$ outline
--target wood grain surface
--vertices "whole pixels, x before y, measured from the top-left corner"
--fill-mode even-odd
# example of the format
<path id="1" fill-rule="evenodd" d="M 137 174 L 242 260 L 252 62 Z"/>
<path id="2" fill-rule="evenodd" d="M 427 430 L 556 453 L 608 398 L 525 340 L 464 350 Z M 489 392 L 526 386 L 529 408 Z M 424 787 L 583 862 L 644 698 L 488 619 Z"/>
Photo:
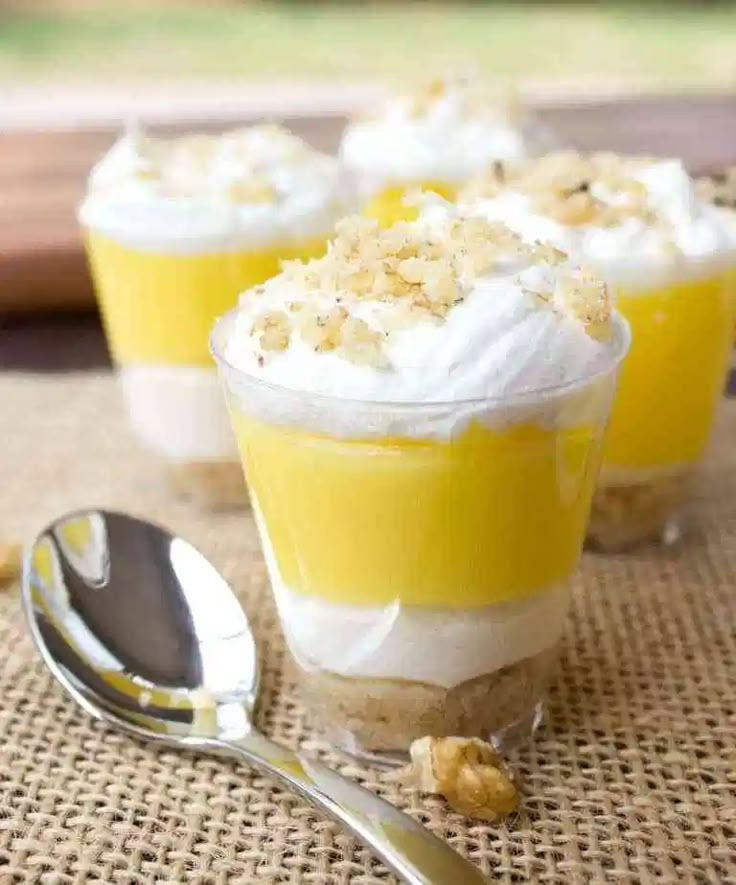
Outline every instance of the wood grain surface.
<path id="1" fill-rule="evenodd" d="M 110 129 L 78 131 L 23 131 L 0 133 L 0 310 L 5 313 L 34 310 L 88 310 L 94 303 L 75 215 L 89 168 L 116 138 L 116 132 Z M 736 97 L 714 96 L 674 96 L 570 104 L 539 108 L 540 117 L 558 133 L 562 141 L 583 149 L 609 149 L 627 152 L 682 156 L 695 173 L 736 161 Z M 283 121 L 316 146 L 329 150 L 335 148 L 345 119 L 339 117 L 302 117 Z M 202 129 L 218 129 L 217 120 L 202 121 Z"/>

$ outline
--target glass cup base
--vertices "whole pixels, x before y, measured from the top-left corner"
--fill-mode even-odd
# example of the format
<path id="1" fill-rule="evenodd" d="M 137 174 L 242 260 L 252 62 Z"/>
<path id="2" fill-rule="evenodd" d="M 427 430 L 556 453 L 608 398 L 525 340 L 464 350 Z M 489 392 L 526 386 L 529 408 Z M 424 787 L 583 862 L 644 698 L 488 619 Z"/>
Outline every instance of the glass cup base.
<path id="1" fill-rule="evenodd" d="M 389 765 L 406 763 L 411 742 L 426 736 L 478 737 L 505 749 L 527 739 L 538 725 L 542 714 L 542 697 L 556 660 L 558 650 L 554 647 L 495 672 L 476 677 L 449 688 L 397 679 L 368 679 L 343 677 L 332 673 L 300 670 L 301 693 L 313 721 L 332 745 L 346 753 L 374 764 Z"/>
<path id="2" fill-rule="evenodd" d="M 631 482 L 606 483 L 605 476 L 595 491 L 586 539 L 586 548 L 594 552 L 611 553 L 623 552 L 647 544 L 659 544 L 663 546 L 672 546 L 678 543 L 682 537 L 686 500 L 690 491 L 693 470 L 688 468 L 680 471 Z"/>
<path id="3" fill-rule="evenodd" d="M 323 737 L 334 749 L 364 764 L 387 769 L 405 766 L 410 760 L 408 748 L 400 750 L 386 751 L 378 751 L 365 747 L 353 732 L 336 725 L 328 725 L 322 729 Z M 495 732 L 482 733 L 474 736 L 491 744 L 504 754 L 512 751 L 528 742 L 540 726 L 544 718 L 544 702 L 540 699 L 521 714 L 517 720 Z"/>

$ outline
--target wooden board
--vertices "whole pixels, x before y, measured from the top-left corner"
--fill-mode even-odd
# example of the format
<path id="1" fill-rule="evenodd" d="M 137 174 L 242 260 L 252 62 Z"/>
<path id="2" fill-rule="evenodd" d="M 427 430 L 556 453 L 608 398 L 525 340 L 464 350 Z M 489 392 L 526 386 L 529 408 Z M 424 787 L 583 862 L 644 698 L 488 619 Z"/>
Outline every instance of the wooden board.
<path id="1" fill-rule="evenodd" d="M 77 131 L 29 131 L 0 133 L 0 311 L 87 310 L 94 304 L 75 215 L 89 168 L 114 140 L 116 133 L 109 129 Z M 627 152 L 682 156 L 695 173 L 736 161 L 736 97 L 680 96 L 562 105 L 540 108 L 540 116 L 568 143 L 582 149 L 609 149 Z M 285 122 L 319 148 L 330 150 L 336 146 L 344 120 L 337 117 L 289 119 Z M 217 122 L 203 120 L 201 128 L 218 129 Z"/>

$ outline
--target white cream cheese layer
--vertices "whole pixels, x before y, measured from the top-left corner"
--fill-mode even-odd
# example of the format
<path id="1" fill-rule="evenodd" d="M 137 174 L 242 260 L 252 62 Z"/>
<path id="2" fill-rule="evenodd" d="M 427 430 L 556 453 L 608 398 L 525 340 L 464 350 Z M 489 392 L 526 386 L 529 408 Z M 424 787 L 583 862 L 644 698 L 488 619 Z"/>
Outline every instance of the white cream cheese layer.
<path id="1" fill-rule="evenodd" d="M 382 607 L 340 605 L 296 593 L 281 585 L 274 584 L 273 589 L 289 646 L 298 663 L 306 670 L 324 670 L 344 676 L 379 679 L 406 679 L 450 688 L 464 681 L 495 672 L 554 646 L 561 637 L 569 604 L 569 590 L 564 586 L 551 587 L 525 600 L 501 603 L 476 610 L 403 606 L 398 602 Z"/>
<path id="2" fill-rule="evenodd" d="M 180 366 L 160 367 L 131 365 L 119 367 L 118 373 L 132 429 L 148 448 L 167 459 L 182 460 L 237 459 L 237 449 L 216 371 L 212 369 Z"/>

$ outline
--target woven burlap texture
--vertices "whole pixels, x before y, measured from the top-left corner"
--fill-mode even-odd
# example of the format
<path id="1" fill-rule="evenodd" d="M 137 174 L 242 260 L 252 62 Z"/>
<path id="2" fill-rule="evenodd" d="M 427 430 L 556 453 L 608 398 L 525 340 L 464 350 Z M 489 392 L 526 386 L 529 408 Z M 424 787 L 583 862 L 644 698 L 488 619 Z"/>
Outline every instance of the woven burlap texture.
<path id="1" fill-rule="evenodd" d="M 262 727 L 276 739 L 311 751 L 408 811 L 502 883 L 736 883 L 736 446 L 736 403 L 726 404 L 695 508 L 690 538 L 676 552 L 648 551 L 620 557 L 586 556 L 574 587 L 574 607 L 545 722 L 535 741 L 511 758 L 523 785 L 521 814 L 507 825 L 491 826 L 449 812 L 441 800 L 397 787 L 378 772 L 332 754 L 309 728 L 284 665 L 282 644 L 251 518 L 244 514 L 206 516 L 166 495 L 153 462 L 141 455 L 124 426 L 117 390 L 107 373 L 50 377 L 0 376 L 4 429 L 0 467 L 0 537 L 26 540 L 52 516 L 75 506 L 98 505 L 124 509 L 158 519 L 200 545 L 238 590 L 252 618 L 264 664 Z M 313 885 L 366 885 L 396 881 L 355 840 L 267 778 L 226 761 L 156 749 L 113 732 L 78 710 L 40 665 L 19 612 L 16 587 L 0 595 L 0 883 L 309 883 Z"/>

